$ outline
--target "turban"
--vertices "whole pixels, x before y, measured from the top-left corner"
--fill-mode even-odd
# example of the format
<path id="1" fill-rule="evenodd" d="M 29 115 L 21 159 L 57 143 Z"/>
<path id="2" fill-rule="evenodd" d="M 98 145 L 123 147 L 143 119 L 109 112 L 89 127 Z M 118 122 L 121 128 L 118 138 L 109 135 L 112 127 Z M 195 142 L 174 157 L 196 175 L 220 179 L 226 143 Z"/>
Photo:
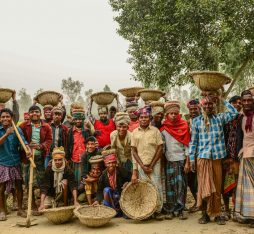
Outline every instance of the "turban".
<path id="1" fill-rule="evenodd" d="M 194 106 L 200 108 L 200 104 L 198 99 L 192 99 L 194 100 L 190 100 L 187 104 L 187 107 L 189 110 L 191 106 Z"/>
<path id="2" fill-rule="evenodd" d="M 82 108 L 78 108 L 80 109 L 72 109 L 72 117 L 75 119 L 80 119 L 84 120 L 85 118 L 85 110 Z"/>
<path id="3" fill-rule="evenodd" d="M 56 106 L 56 108 L 55 106 L 52 110 L 53 113 L 62 113 L 63 112 L 61 107 Z"/>
<path id="4" fill-rule="evenodd" d="M 101 113 L 108 112 L 108 107 L 104 105 L 99 105 L 98 108 L 98 113 L 100 114 Z"/>
<path id="5" fill-rule="evenodd" d="M 101 155 L 95 155 L 97 156 L 92 156 L 89 160 L 89 162 L 90 164 L 103 162 L 104 161 L 104 157 Z"/>
<path id="6" fill-rule="evenodd" d="M 50 111 L 54 108 L 53 107 L 52 105 L 46 105 L 43 107 L 43 111 L 45 111 L 43 112 Z"/>
<path id="7" fill-rule="evenodd" d="M 110 154 L 106 156 L 105 155 L 104 160 L 105 164 L 112 162 L 117 162 L 117 158 L 115 154 Z"/>
<path id="8" fill-rule="evenodd" d="M 30 116 L 28 112 L 25 112 L 24 114 L 24 118 L 28 118 L 27 117 L 29 118 Z"/>
<path id="9" fill-rule="evenodd" d="M 162 102 L 156 101 L 151 102 L 150 104 L 152 108 L 152 116 L 154 116 L 159 113 L 164 113 L 164 104 Z"/>
<path id="10" fill-rule="evenodd" d="M 179 101 L 173 100 L 171 101 L 166 102 L 164 106 L 165 111 L 166 115 L 170 110 L 178 110 L 179 112 L 180 108 L 180 104 Z"/>
<path id="11" fill-rule="evenodd" d="M 52 156 L 53 159 L 61 159 L 65 158 L 65 154 L 64 147 L 60 146 L 62 147 L 56 147 L 53 149 Z"/>
<path id="12" fill-rule="evenodd" d="M 114 121 L 116 125 L 122 124 L 129 125 L 130 121 L 130 117 L 129 117 L 128 113 L 123 112 L 120 112 L 116 113 L 116 114 L 114 118 Z"/>
<path id="13" fill-rule="evenodd" d="M 147 115 L 150 116 L 151 114 L 151 107 L 149 106 L 143 106 L 145 107 L 141 108 L 134 113 L 137 117 L 138 117 L 143 114 L 143 115 Z"/>
<path id="14" fill-rule="evenodd" d="M 126 109 L 127 113 L 129 111 L 136 111 L 138 108 L 138 103 L 134 101 L 130 101 L 132 102 L 126 102 Z"/>

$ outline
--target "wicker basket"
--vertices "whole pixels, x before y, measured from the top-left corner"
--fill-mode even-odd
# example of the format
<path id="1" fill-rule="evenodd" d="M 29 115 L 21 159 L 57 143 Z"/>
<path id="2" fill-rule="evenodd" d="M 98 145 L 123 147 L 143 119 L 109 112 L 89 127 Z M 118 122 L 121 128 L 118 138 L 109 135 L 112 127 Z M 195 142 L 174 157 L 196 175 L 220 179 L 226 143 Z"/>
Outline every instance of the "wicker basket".
<path id="1" fill-rule="evenodd" d="M 249 88 L 249 89 L 253 96 L 254 94 L 254 87 L 253 87 Z"/>
<path id="2" fill-rule="evenodd" d="M 223 85 L 228 84 L 231 82 L 231 79 L 226 75 L 222 73 L 214 71 L 194 71 L 190 73 L 190 75 L 193 79 L 196 86 L 203 91 L 210 91 L 222 89 Z"/>
<path id="3" fill-rule="evenodd" d="M 55 224 L 60 224 L 65 223 L 69 221 L 70 221 L 74 214 L 73 215 L 74 206 L 70 206 L 66 207 L 62 207 L 56 208 L 46 209 L 42 211 L 45 216 L 46 216 L 48 220 Z"/>
<path id="4" fill-rule="evenodd" d="M 15 91 L 10 89 L 4 88 L 0 88 L 0 103 L 4 103 L 8 102 L 11 98 L 14 92 Z"/>
<path id="5" fill-rule="evenodd" d="M 106 224 L 116 215 L 116 211 L 114 209 L 101 205 L 95 206 L 91 206 L 85 205 L 74 210 L 74 214 L 78 217 L 81 223 L 87 225 L 85 226 L 94 227 L 98 227 L 102 226 Z"/>
<path id="6" fill-rule="evenodd" d="M 137 96 L 139 91 L 140 91 L 145 88 L 139 87 L 132 87 L 130 88 L 126 88 L 120 89 L 117 91 L 123 95 L 123 96 L 128 97 L 128 98 Z"/>
<path id="7" fill-rule="evenodd" d="M 40 93 L 33 99 L 35 100 L 40 104 L 43 106 L 48 105 L 57 106 L 58 102 L 59 103 L 61 95 L 60 93 L 53 91 L 45 91 Z"/>
<path id="8" fill-rule="evenodd" d="M 150 104 L 151 107 L 156 107 L 157 106 L 164 107 L 165 103 L 158 101 L 152 101 Z"/>
<path id="9" fill-rule="evenodd" d="M 122 211 L 130 218 L 136 220 L 143 220 L 148 218 L 156 211 L 158 203 L 158 194 L 156 189 L 154 185 L 149 182 L 144 181 L 140 181 L 136 184 L 129 183 L 121 193 L 120 204 Z"/>
<path id="10" fill-rule="evenodd" d="M 114 99 L 115 97 L 116 99 L 116 94 L 112 92 L 99 92 L 92 94 L 91 97 L 94 102 L 98 105 L 108 105 L 112 103 Z"/>
<path id="11" fill-rule="evenodd" d="M 161 97 L 165 95 L 165 93 L 159 90 L 148 89 L 144 89 L 138 92 L 138 93 L 145 102 L 158 101 Z"/>

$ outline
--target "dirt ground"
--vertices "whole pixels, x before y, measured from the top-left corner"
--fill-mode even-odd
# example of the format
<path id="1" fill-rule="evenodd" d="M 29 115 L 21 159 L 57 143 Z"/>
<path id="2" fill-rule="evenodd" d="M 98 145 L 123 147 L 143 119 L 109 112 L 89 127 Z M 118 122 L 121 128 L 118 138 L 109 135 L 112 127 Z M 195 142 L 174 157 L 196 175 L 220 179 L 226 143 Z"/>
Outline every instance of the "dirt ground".
<path id="1" fill-rule="evenodd" d="M 217 234 L 221 233 L 226 234 L 247 234 L 254 233 L 254 229 L 249 229 L 247 225 L 240 224 L 229 221 L 224 226 L 220 226 L 213 222 L 205 225 L 200 225 L 197 221 L 200 216 L 200 213 L 190 214 L 188 220 L 181 221 L 177 218 L 170 220 L 158 221 L 154 220 L 146 221 L 139 222 L 139 221 L 128 220 L 121 218 L 116 218 L 112 219 L 110 223 L 104 227 L 98 228 L 89 228 L 81 224 L 77 218 L 75 218 L 70 222 L 66 224 L 58 225 L 51 224 L 46 217 L 42 216 L 38 217 L 31 217 L 36 219 L 37 225 L 29 228 L 21 227 L 16 226 L 16 222 L 25 221 L 25 219 L 16 216 L 16 212 L 12 212 L 8 217 L 8 221 L 0 222 L 0 234 L 48 234 L 50 233 L 55 234 L 65 234 L 69 233 L 73 234 L 94 233 L 102 233 L 102 234 L 106 233 L 117 234 L 117 233 L 126 234 L 144 233 L 149 234 L 160 234 L 168 233 L 172 234 L 183 233 L 191 233 L 195 234 L 199 233 L 206 234 Z"/>

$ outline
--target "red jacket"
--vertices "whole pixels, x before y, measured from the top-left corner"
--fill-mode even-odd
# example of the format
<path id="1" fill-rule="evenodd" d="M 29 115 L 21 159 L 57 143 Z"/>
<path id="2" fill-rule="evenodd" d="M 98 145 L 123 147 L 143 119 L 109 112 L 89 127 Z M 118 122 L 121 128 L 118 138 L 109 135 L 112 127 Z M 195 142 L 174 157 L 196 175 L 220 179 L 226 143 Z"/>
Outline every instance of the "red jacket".
<path id="1" fill-rule="evenodd" d="M 52 143 L 52 130 L 49 124 L 45 123 L 41 121 L 40 138 L 40 144 L 43 158 L 44 157 L 45 157 L 49 154 L 50 150 L 50 147 Z M 21 128 L 28 143 L 30 144 L 32 135 L 32 127 L 30 121 L 29 123 L 23 122 L 19 127 Z"/>

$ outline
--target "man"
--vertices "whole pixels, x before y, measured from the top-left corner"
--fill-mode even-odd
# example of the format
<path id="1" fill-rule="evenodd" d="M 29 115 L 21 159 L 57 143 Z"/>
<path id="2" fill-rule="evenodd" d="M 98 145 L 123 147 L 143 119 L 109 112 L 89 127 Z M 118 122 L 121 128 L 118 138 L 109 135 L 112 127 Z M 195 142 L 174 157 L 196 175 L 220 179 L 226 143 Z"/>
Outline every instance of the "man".
<path id="1" fill-rule="evenodd" d="M 148 180 L 152 182 L 156 186 L 158 193 L 158 204 L 155 216 L 156 220 L 162 220 L 164 216 L 160 214 L 162 207 L 163 202 L 162 193 L 161 170 L 161 159 L 163 143 L 162 138 L 160 131 L 156 128 L 150 125 L 151 113 L 151 109 L 149 106 L 145 106 L 137 111 L 136 114 L 139 120 L 140 126 L 133 131 L 131 139 L 131 143 L 133 158 L 133 167 L 132 182 L 137 183 L 137 178 Z"/>
<path id="2" fill-rule="evenodd" d="M 130 118 L 129 129 L 127 129 L 131 132 L 135 131 L 133 130 L 139 127 L 139 123 L 138 118 L 134 113 L 138 110 L 138 103 L 136 102 L 128 102 L 126 105 L 126 111 L 128 114 Z"/>
<path id="3" fill-rule="evenodd" d="M 71 163 L 71 167 L 74 172 L 75 178 L 75 180 L 79 183 L 81 180 L 81 158 L 82 154 L 86 151 L 86 147 L 85 145 L 86 139 L 90 136 L 90 132 L 89 130 L 84 128 L 85 113 L 84 109 L 76 109 L 72 111 L 73 122 L 73 126 L 70 130 L 69 129 L 67 142 L 68 146 L 67 160 Z"/>
<path id="4" fill-rule="evenodd" d="M 105 146 L 110 145 L 110 135 L 115 129 L 115 125 L 113 120 L 112 119 L 108 119 L 108 107 L 106 106 L 100 106 L 99 105 L 98 110 L 99 119 L 96 119 L 92 122 L 94 122 L 94 126 L 95 132 L 94 134 L 97 139 L 100 148 L 104 148 Z"/>
<path id="5" fill-rule="evenodd" d="M 151 102 L 150 104 L 152 108 L 152 115 L 151 113 L 153 120 L 152 118 L 151 125 L 153 126 L 159 129 L 160 129 L 162 125 L 162 121 L 164 117 L 164 104 L 162 102 L 156 101 Z"/>
<path id="6" fill-rule="evenodd" d="M 75 180 L 73 172 L 67 164 L 65 158 L 65 152 L 63 147 L 55 147 L 52 153 L 52 157 L 53 159 L 51 165 L 46 169 L 45 176 L 43 182 L 41 186 L 41 200 L 40 204 L 39 211 L 42 211 L 43 209 L 51 207 L 53 203 L 57 204 L 63 197 L 64 206 L 68 206 L 68 192 L 71 191 L 75 207 L 80 205 L 77 200 L 77 184 Z"/>
<path id="7" fill-rule="evenodd" d="M 5 191 L 9 192 L 13 189 L 16 189 L 17 194 L 18 210 L 17 215 L 22 217 L 26 217 L 26 212 L 23 210 L 22 205 L 23 195 L 22 182 L 21 163 L 19 150 L 20 148 L 20 143 L 16 135 L 12 126 L 13 113 L 10 109 L 4 108 L 0 112 L 0 119 L 1 123 L 0 130 L 0 221 L 4 221 L 8 218 L 6 218 L 5 201 Z M 18 130 L 21 136 L 26 145 L 28 145 L 24 138 L 23 132 L 19 129 Z M 29 147 L 27 146 L 29 153 L 26 157 L 30 157 L 31 155 Z"/>
<path id="8" fill-rule="evenodd" d="M 119 167 L 117 167 L 117 159 L 115 154 L 113 154 L 105 156 L 104 161 L 106 168 L 103 172 L 99 180 L 98 184 L 98 188 L 96 197 L 96 201 L 92 205 L 96 205 L 102 202 L 103 202 L 103 205 L 110 207 L 116 210 L 117 212 L 117 216 L 121 216 L 122 214 L 119 203 L 120 198 L 122 190 L 131 179 L 131 172 L 128 171 L 123 168 Z"/>
<path id="9" fill-rule="evenodd" d="M 45 105 L 43 108 L 44 118 L 45 120 L 44 121 L 50 125 L 53 119 L 52 115 L 52 111 L 53 107 L 52 105 Z"/>
<path id="10" fill-rule="evenodd" d="M 41 120 L 41 115 L 42 115 L 40 107 L 34 105 L 29 108 L 30 121 L 27 123 L 23 122 L 20 126 L 29 145 L 34 151 L 34 159 L 36 166 L 34 176 L 34 180 L 33 189 L 40 189 L 43 177 L 44 177 L 45 169 L 44 165 L 46 156 L 49 155 L 50 149 L 52 142 L 52 129 L 48 124 Z M 35 202 L 35 198 L 33 194 L 33 201 L 32 205 L 33 209 L 32 215 L 41 215 L 38 211 Z M 25 159 L 24 163 L 28 163 Z"/>
<path id="11" fill-rule="evenodd" d="M 187 173 L 187 179 L 188 185 L 192 194 L 193 198 L 194 198 L 195 202 L 192 207 L 189 208 L 189 212 L 191 213 L 196 212 L 200 209 L 197 206 L 197 174 L 195 170 L 194 172 L 190 170 Z M 187 104 L 187 107 L 189 111 L 190 120 L 188 121 L 190 130 L 191 131 L 192 122 L 194 118 L 198 117 L 201 113 L 201 107 L 198 99 L 192 99 L 194 100 L 190 100 Z M 187 157 L 187 161 L 189 164 L 189 157 Z"/>
<path id="12" fill-rule="evenodd" d="M 51 156 L 52 152 L 55 147 L 60 147 L 60 146 L 64 147 L 65 152 L 67 152 L 67 142 L 68 128 L 64 125 L 63 125 L 61 121 L 63 116 L 63 113 L 62 108 L 58 107 L 54 107 L 52 110 L 52 115 L 53 119 L 51 125 L 53 138 L 53 142 L 50 149 L 50 154 L 47 158 L 46 156 L 45 164 L 45 168 L 47 168 L 49 160 L 51 160 Z"/>
<path id="13" fill-rule="evenodd" d="M 128 130 L 128 126 L 130 122 L 130 119 L 128 114 L 124 112 L 117 112 L 115 116 L 114 120 L 117 129 L 111 133 L 110 137 L 111 141 L 111 148 L 116 150 L 116 153 L 118 160 L 119 165 L 127 170 L 131 172 L 132 170 L 132 166 L 131 145 L 131 134 Z"/>
<path id="14" fill-rule="evenodd" d="M 115 106 L 111 106 L 109 109 L 109 119 L 114 119 L 115 115 L 117 111 L 116 107 Z"/>
<path id="15" fill-rule="evenodd" d="M 24 122 L 28 123 L 30 121 L 30 117 L 28 112 L 24 112 Z"/>
<path id="16" fill-rule="evenodd" d="M 237 155 L 237 130 L 240 126 L 242 115 L 240 115 L 235 119 L 226 124 L 224 128 L 225 142 L 227 155 L 225 159 L 224 158 L 222 162 L 223 182 L 223 198 L 225 209 L 224 216 L 227 220 L 231 217 L 230 213 L 229 202 L 231 196 L 232 198 L 233 204 L 235 204 L 235 194 L 237 183 L 239 167 L 239 161 Z M 237 110 L 240 114 L 241 108 L 242 110 L 241 97 L 239 96 L 233 96 L 229 101 L 229 103 L 233 105 Z"/>
<path id="17" fill-rule="evenodd" d="M 16 92 L 15 89 L 12 95 L 13 104 L 12 106 L 13 116 L 13 120 L 15 124 L 17 124 L 19 120 L 19 107 L 18 103 L 16 99 Z M 4 103 L 0 103 L 0 110 L 6 107 L 6 104 Z"/>
<path id="18" fill-rule="evenodd" d="M 165 110 L 166 118 L 161 128 L 162 136 L 164 140 L 165 152 L 165 156 L 167 161 L 166 166 L 166 179 L 168 214 L 168 219 L 172 219 L 175 212 L 177 212 L 180 220 L 188 219 L 184 212 L 187 190 L 187 183 L 185 173 L 189 163 L 185 161 L 188 156 L 188 148 L 190 140 L 189 126 L 187 122 L 181 118 L 180 113 L 180 103 L 177 101 L 170 101 L 165 104 Z"/>
<path id="19" fill-rule="evenodd" d="M 239 216 L 239 221 L 241 221 L 240 217 L 241 218 L 246 220 L 250 223 L 250 227 L 254 229 L 254 208 L 253 204 L 254 190 L 254 186 L 253 182 L 254 178 L 254 173 L 253 169 L 254 165 L 254 130 L 253 132 L 254 126 L 253 116 L 254 114 L 254 104 L 253 97 L 250 91 L 247 90 L 242 92 L 241 97 L 243 108 L 243 115 L 241 118 L 238 130 L 237 131 L 237 148 L 239 152 L 238 156 L 240 160 L 240 164 L 238 182 L 237 186 L 236 195 L 235 212 Z"/>
<path id="20" fill-rule="evenodd" d="M 192 133 L 190 145 L 190 161 L 193 172 L 195 168 L 195 158 L 197 155 L 197 169 L 198 183 L 197 206 L 201 208 L 202 212 L 202 216 L 199 220 L 199 224 L 207 224 L 210 220 L 210 216 L 215 217 L 215 221 L 220 225 L 225 225 L 225 219 L 221 215 L 221 196 L 222 174 L 221 160 L 226 156 L 225 142 L 224 138 L 223 127 L 230 121 L 237 117 L 238 113 L 236 109 L 232 105 L 225 101 L 224 104 L 228 111 L 224 113 L 215 114 L 216 104 L 217 97 L 207 96 L 200 102 L 203 109 L 203 114 L 193 119 L 192 128 Z"/>
<path id="21" fill-rule="evenodd" d="M 72 116 L 68 114 L 67 116 L 67 120 L 62 124 L 64 125 L 69 129 L 73 126 L 72 117 Z"/>

